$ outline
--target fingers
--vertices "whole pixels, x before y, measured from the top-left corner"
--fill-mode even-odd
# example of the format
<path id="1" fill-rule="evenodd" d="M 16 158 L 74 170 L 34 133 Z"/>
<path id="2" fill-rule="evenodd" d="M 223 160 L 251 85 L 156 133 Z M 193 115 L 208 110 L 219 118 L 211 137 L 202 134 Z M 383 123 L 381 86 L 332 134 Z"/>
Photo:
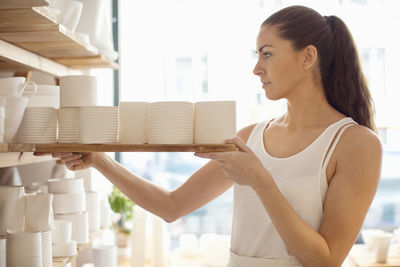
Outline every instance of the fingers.
<path id="1" fill-rule="evenodd" d="M 251 151 L 246 144 L 242 141 L 240 137 L 237 136 L 232 139 L 229 139 L 225 140 L 225 143 L 228 144 L 234 144 L 238 147 L 240 151 L 244 152 L 248 152 Z"/>
<path id="2" fill-rule="evenodd" d="M 69 152 L 55 152 L 51 154 L 53 155 L 52 156 L 55 158 L 61 158 L 70 156 L 74 154 L 75 153 Z"/>
<path id="3" fill-rule="evenodd" d="M 74 159 L 76 160 L 72 160 L 64 163 L 67 168 L 74 171 L 75 170 L 83 168 L 79 166 L 83 161 L 81 160 L 83 159 Z"/>
<path id="4" fill-rule="evenodd" d="M 50 155 L 53 153 L 41 152 L 34 152 L 33 155 L 36 156 L 41 156 Z"/>
<path id="5" fill-rule="evenodd" d="M 83 160 L 82 157 L 84 156 L 80 153 L 64 152 L 46 153 L 48 152 L 34 152 L 34 155 L 37 156 L 52 155 L 53 158 L 58 158 L 64 163 L 67 168 L 74 171 L 75 170 L 83 168 L 84 167 L 79 165 L 82 164 Z"/>
<path id="6" fill-rule="evenodd" d="M 68 162 L 82 158 L 82 155 L 80 154 L 73 154 L 68 156 L 62 157 L 60 158 L 62 162 L 66 163 Z"/>

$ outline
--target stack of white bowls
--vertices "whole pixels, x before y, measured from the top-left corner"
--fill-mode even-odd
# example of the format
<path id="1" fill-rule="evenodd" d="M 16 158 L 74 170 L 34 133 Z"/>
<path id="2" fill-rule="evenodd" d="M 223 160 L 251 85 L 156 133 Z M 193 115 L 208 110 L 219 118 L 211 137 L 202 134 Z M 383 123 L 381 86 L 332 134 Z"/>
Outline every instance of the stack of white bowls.
<path id="1" fill-rule="evenodd" d="M 154 102 L 149 104 L 148 119 L 148 142 L 151 144 L 193 144 L 193 138 L 194 110 L 193 103 L 188 102 L 178 101 L 176 102 Z"/>
<path id="2" fill-rule="evenodd" d="M 27 232 L 23 232 L 7 231 L 6 253 L 6 257 L 7 267 L 21 267 L 25 266 L 36 267 L 42 267 L 42 241 L 41 232 L 33 232 L 35 231 Z"/>
<path id="3" fill-rule="evenodd" d="M 29 100 L 29 97 L 21 97 L 25 89 L 32 87 L 33 95 L 36 91 L 37 87 L 35 83 L 31 81 L 25 82 L 26 79 L 23 77 L 10 77 L 6 78 L 0 78 L 0 96 L 5 97 L 5 114 L 4 139 L 5 142 L 18 142 L 16 133 L 20 124 L 26 107 Z"/>
<path id="4" fill-rule="evenodd" d="M 85 144 L 106 143 L 117 143 L 118 139 L 118 107 L 110 107 L 96 106 L 97 100 L 97 77 L 81 75 L 73 75 L 71 76 L 65 76 L 60 78 L 60 103 L 61 107 L 59 111 L 59 137 L 58 141 L 61 143 L 81 143 Z"/>
<path id="5" fill-rule="evenodd" d="M 233 138 L 236 134 L 236 101 L 208 101 L 206 102 L 199 102 L 195 103 L 195 116 L 194 139 L 194 143 L 213 144 L 224 143 L 224 139 Z"/>
<path id="6" fill-rule="evenodd" d="M 48 192 L 54 194 L 53 207 L 54 215 L 55 219 L 64 219 L 72 222 L 72 239 L 74 240 L 79 244 L 84 244 L 89 241 L 88 220 L 86 209 L 86 198 L 83 185 L 83 179 L 48 179 Z"/>
<path id="7" fill-rule="evenodd" d="M 96 106 L 97 102 L 97 81 L 96 77 L 92 76 L 84 75 L 72 75 L 68 76 L 64 76 L 60 78 L 60 107 L 69 107 L 92 106 Z"/>
<path id="8" fill-rule="evenodd" d="M 79 117 L 80 124 L 80 143 L 89 144 L 100 143 L 116 143 L 118 140 L 118 107 L 108 106 L 98 106 L 94 107 L 80 107 L 80 119 Z"/>
<path id="9" fill-rule="evenodd" d="M 200 239 L 200 250 L 203 254 L 204 261 L 207 266 L 227 266 L 229 260 L 230 246 L 230 236 L 226 235 L 204 234 Z"/>
<path id="10" fill-rule="evenodd" d="M 65 107 L 58 110 L 58 143 L 79 143 L 80 138 L 79 137 L 79 107 Z"/>
<path id="11" fill-rule="evenodd" d="M 55 143 L 57 139 L 57 110 L 52 107 L 28 107 L 25 111 L 21 124 L 18 131 L 18 139 L 20 143 Z"/>
<path id="12" fill-rule="evenodd" d="M 93 258 L 94 262 L 94 266 L 99 267 L 117 267 L 118 263 L 117 254 L 117 247 L 114 245 L 97 245 L 92 248 Z"/>
<path id="13" fill-rule="evenodd" d="M 29 99 L 25 97 L 15 97 L 6 97 L 5 118 L 4 141 L 7 142 L 17 142 L 17 134 L 18 128 L 22 120 L 25 109 Z"/>
<path id="14" fill-rule="evenodd" d="M 52 107 L 58 109 L 60 104 L 60 91 L 59 86 L 53 85 L 37 85 L 37 90 L 36 94 L 32 95 L 31 89 L 26 89 L 22 95 L 27 97 L 30 96 L 29 101 L 27 106 L 30 107 Z"/>
<path id="15" fill-rule="evenodd" d="M 100 214 L 98 197 L 98 193 L 96 192 L 88 192 L 87 190 L 86 195 L 86 202 L 88 217 L 89 228 L 89 232 L 95 232 L 99 230 L 100 228 Z"/>
<path id="16" fill-rule="evenodd" d="M 42 263 L 43 267 L 52 267 L 52 235 L 51 231 L 54 226 L 53 211 L 52 206 L 53 198 L 53 194 L 33 194 L 31 195 L 25 195 L 25 231 L 39 231 L 41 235 L 42 245 Z"/>
<path id="17" fill-rule="evenodd" d="M 6 238 L 1 236 L 0 237 L 0 267 L 6 267 Z"/>
<path id="18" fill-rule="evenodd" d="M 44 231 L 46 232 L 41 232 L 42 248 L 42 267 L 52 267 L 52 231 Z"/>
<path id="19" fill-rule="evenodd" d="M 72 225 L 71 221 L 63 220 L 54 220 L 55 227 L 52 233 L 53 237 L 52 245 L 53 251 L 53 257 L 63 257 L 72 256 L 77 254 L 77 245 L 75 240 L 71 240 L 72 232 Z"/>
<path id="20" fill-rule="evenodd" d="M 148 102 L 119 102 L 119 133 L 118 142 L 124 144 L 143 144 L 147 142 L 147 137 L 146 128 L 148 108 Z"/>
<path id="21" fill-rule="evenodd" d="M 7 235 L 7 230 L 22 231 L 24 230 L 25 214 L 24 186 L 0 186 L 0 235 Z"/>

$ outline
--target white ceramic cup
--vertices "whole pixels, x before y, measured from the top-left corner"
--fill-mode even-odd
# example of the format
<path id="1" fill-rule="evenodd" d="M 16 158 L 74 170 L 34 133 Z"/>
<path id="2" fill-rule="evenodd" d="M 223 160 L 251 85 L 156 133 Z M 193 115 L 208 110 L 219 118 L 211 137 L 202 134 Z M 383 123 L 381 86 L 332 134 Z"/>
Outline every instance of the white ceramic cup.
<path id="1" fill-rule="evenodd" d="M 394 234 L 384 232 L 380 234 L 374 235 L 371 238 L 372 245 L 372 249 L 374 253 L 376 262 L 381 263 L 382 263 L 386 262 L 387 258 L 388 252 L 393 235 Z"/>
<path id="2" fill-rule="evenodd" d="M 5 120 L 5 124 L 4 141 L 7 142 L 14 142 L 15 140 L 15 136 L 17 132 L 19 126 L 22 120 L 25 109 L 29 100 L 29 98 L 23 97 L 6 97 L 6 106 L 5 111 L 6 115 Z"/>
<path id="3" fill-rule="evenodd" d="M 195 103 L 195 110 L 194 143 L 218 143 L 223 144 L 225 139 L 232 138 L 236 135 L 236 101 L 208 101 L 206 102 L 199 102 Z"/>
<path id="4" fill-rule="evenodd" d="M 54 226 L 55 226 L 52 232 L 52 243 L 55 244 L 60 244 L 67 243 L 71 241 L 72 233 L 72 225 L 71 221 L 63 220 L 54 220 Z"/>
<path id="5" fill-rule="evenodd" d="M 83 5 L 83 3 L 79 1 L 71 0 L 55 0 L 57 1 L 53 1 L 52 6 L 60 11 L 57 15 L 57 21 L 64 26 L 72 31 L 75 31 L 77 25 L 80 19 L 82 11 Z"/>
<path id="6" fill-rule="evenodd" d="M 384 233 L 384 231 L 379 229 L 363 229 L 361 232 L 362 237 L 365 244 L 368 250 L 372 250 L 372 245 L 373 245 L 372 241 L 372 237 L 380 234 Z"/>
<path id="7" fill-rule="evenodd" d="M 119 143 L 128 144 L 142 144 L 146 143 L 146 130 L 147 120 L 148 102 L 119 102 L 119 139 L 118 137 Z"/>
<path id="8" fill-rule="evenodd" d="M 29 86 L 29 87 L 33 87 L 33 94 L 35 94 L 37 90 L 37 85 L 33 81 L 25 82 L 26 79 L 23 77 L 10 77 L 6 78 L 1 78 L 0 81 L 0 95 L 8 97 L 21 97 L 25 89 Z"/>
<path id="9" fill-rule="evenodd" d="M 94 263 L 96 267 L 117 267 L 117 250 L 116 246 L 110 245 L 99 245 L 92 248 L 93 256 Z"/>
<path id="10" fill-rule="evenodd" d="M 195 254 L 198 246 L 197 245 L 197 237 L 193 234 L 183 234 L 179 236 L 179 247 L 181 251 L 181 253 L 187 255 L 191 255 Z"/>

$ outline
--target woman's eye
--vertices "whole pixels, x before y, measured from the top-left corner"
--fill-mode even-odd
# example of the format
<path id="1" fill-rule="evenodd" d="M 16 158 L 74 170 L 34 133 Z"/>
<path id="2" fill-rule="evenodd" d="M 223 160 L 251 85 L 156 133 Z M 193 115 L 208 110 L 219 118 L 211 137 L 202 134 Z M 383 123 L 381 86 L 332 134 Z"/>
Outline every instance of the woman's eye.
<path id="1" fill-rule="evenodd" d="M 264 59 L 265 58 L 269 58 L 272 54 L 270 52 L 266 51 L 267 52 L 263 52 Z"/>

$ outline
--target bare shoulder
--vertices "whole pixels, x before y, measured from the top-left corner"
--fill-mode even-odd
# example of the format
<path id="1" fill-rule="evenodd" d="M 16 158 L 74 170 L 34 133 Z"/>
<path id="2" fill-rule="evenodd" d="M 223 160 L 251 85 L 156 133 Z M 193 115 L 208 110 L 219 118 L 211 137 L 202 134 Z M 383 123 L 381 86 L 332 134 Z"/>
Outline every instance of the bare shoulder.
<path id="1" fill-rule="evenodd" d="M 340 150 L 344 152 L 371 153 L 370 156 L 376 155 L 379 156 L 382 151 L 382 146 L 381 142 L 379 138 L 373 131 L 368 128 L 364 126 L 359 125 L 355 125 L 350 127 L 345 130 L 341 139 L 338 145 L 342 148 Z"/>
<path id="2" fill-rule="evenodd" d="M 376 184 L 371 181 L 378 181 L 380 177 L 380 172 L 381 168 L 383 151 L 381 141 L 375 133 L 366 127 L 358 125 L 355 125 L 347 128 L 344 132 L 342 137 L 339 142 L 335 152 L 336 154 L 336 175 L 339 172 L 347 174 L 354 178 L 353 181 L 370 181 L 372 184 Z"/>
<path id="3" fill-rule="evenodd" d="M 252 131 L 256 125 L 257 124 L 254 124 L 247 126 L 241 129 L 237 132 L 237 136 L 238 136 L 246 143 Z"/>

